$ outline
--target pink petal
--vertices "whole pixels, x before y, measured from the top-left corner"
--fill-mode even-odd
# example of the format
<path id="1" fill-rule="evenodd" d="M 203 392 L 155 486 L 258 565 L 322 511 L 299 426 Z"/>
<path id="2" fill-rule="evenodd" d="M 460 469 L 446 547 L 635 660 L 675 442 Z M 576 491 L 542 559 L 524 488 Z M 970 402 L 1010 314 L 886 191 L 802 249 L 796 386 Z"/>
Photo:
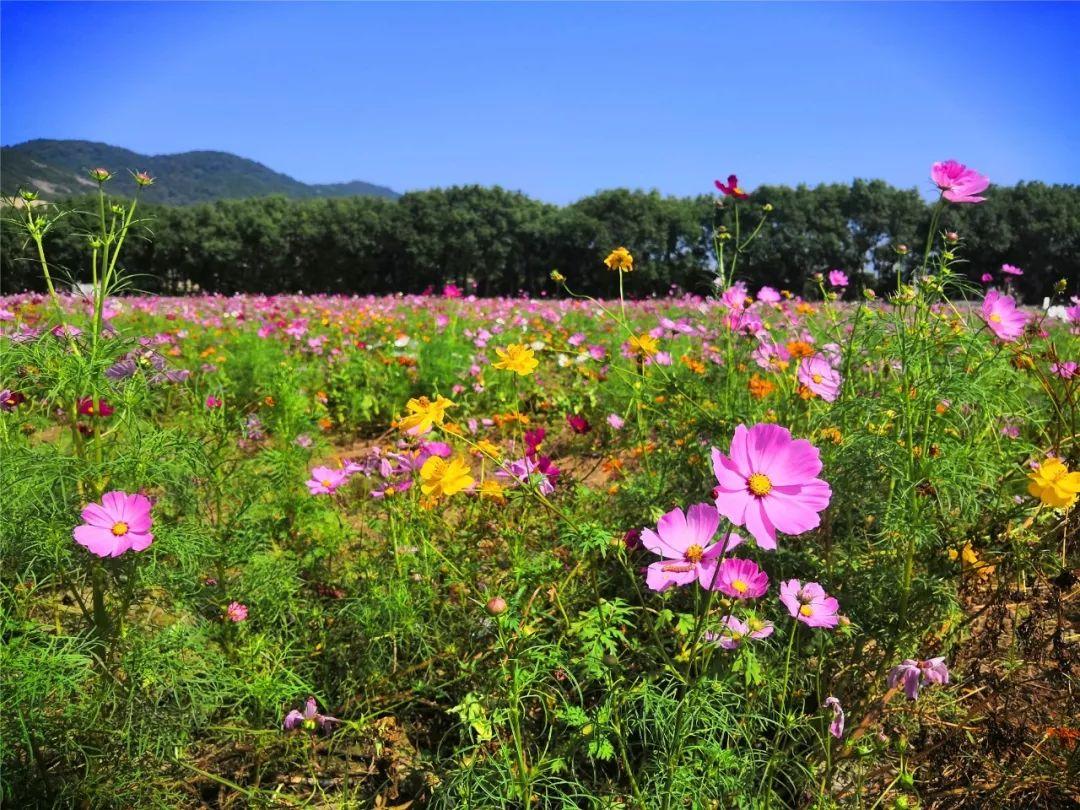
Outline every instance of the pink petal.
<path id="1" fill-rule="evenodd" d="M 93 503 L 86 506 L 83 510 L 81 514 L 84 521 L 93 526 L 109 529 L 117 522 L 115 517 L 108 512 L 100 504 Z"/>
<path id="2" fill-rule="evenodd" d="M 119 544 L 126 548 L 126 544 L 119 543 L 120 538 L 115 537 L 110 530 L 95 526 L 85 525 L 76 526 L 73 532 L 75 541 L 86 548 L 92 553 L 99 557 L 118 556 L 116 549 Z"/>
<path id="3" fill-rule="evenodd" d="M 767 473 L 773 485 L 780 486 L 803 483 L 816 478 L 822 468 L 822 463 L 820 459 L 820 451 L 803 438 L 792 442 L 785 448 L 778 453 L 774 462 Z"/>
<path id="4" fill-rule="evenodd" d="M 705 503 L 699 503 L 688 507 L 686 515 L 686 526 L 692 537 L 692 542 L 704 547 L 709 544 L 715 534 L 719 524 L 719 514 L 715 506 Z"/>
<path id="5" fill-rule="evenodd" d="M 130 542 L 130 547 L 132 551 L 141 552 L 150 546 L 154 538 L 153 534 L 148 532 L 144 533 L 132 531 L 126 537 Z"/>
<path id="6" fill-rule="evenodd" d="M 763 504 L 763 499 L 753 499 L 747 505 L 744 516 L 746 528 L 755 539 L 759 547 L 766 550 L 775 550 L 777 546 L 776 539 L 776 530 L 765 510 Z"/>
<path id="7" fill-rule="evenodd" d="M 786 534 L 795 535 L 801 534 L 820 525 L 820 519 L 818 513 L 805 505 L 801 498 L 789 496 L 774 491 L 761 500 L 761 505 L 769 520 L 776 529 Z"/>
<path id="8" fill-rule="evenodd" d="M 646 528 L 641 531 L 641 542 L 644 547 L 650 551 L 662 557 L 670 559 L 682 559 L 684 555 L 683 551 L 672 547 L 651 529 Z"/>
<path id="9" fill-rule="evenodd" d="M 675 508 L 661 517 L 657 525 L 657 532 L 661 539 L 670 547 L 678 552 L 680 558 L 688 547 L 696 541 L 687 524 L 686 516 L 681 509 Z"/>

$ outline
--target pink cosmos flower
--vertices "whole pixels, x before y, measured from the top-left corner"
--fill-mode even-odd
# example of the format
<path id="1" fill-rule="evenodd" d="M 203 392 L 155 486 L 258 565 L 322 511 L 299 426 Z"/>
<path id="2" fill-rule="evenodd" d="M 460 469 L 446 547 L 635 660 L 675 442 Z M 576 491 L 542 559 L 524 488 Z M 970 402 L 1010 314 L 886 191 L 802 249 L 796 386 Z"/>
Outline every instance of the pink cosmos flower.
<path id="1" fill-rule="evenodd" d="M 248 610 L 247 606 L 239 602 L 233 601 L 228 606 L 226 610 L 226 618 L 235 623 L 243 622 L 248 618 Z"/>
<path id="2" fill-rule="evenodd" d="M 221 407 L 223 403 L 221 399 L 212 395 L 208 395 L 205 401 L 205 407 L 208 409 L 216 409 Z"/>
<path id="3" fill-rule="evenodd" d="M 312 469 L 311 478 L 306 483 L 311 495 L 332 494 L 348 480 L 349 476 L 345 470 L 320 466 Z"/>
<path id="4" fill-rule="evenodd" d="M 734 599 L 751 599 L 760 597 L 767 592 L 769 583 L 766 573 L 752 560 L 730 557 L 724 559 L 720 564 L 713 588 Z"/>
<path id="5" fill-rule="evenodd" d="M 76 527 L 73 532 L 74 540 L 99 557 L 117 557 L 129 550 L 139 552 L 145 550 L 153 542 L 151 511 L 151 503 L 144 495 L 130 494 L 120 491 L 111 491 L 103 495 L 100 503 L 89 504 L 82 511 L 83 524 Z"/>
<path id="6" fill-rule="evenodd" d="M 574 433 L 581 435 L 586 434 L 591 431 L 591 425 L 585 417 L 579 414 L 570 414 L 565 418 L 568 424 Z"/>
<path id="7" fill-rule="evenodd" d="M 845 715 L 842 707 L 838 699 L 833 696 L 828 696 L 824 703 L 825 707 L 833 709 L 833 718 L 830 724 L 829 729 L 830 734 L 837 739 L 842 738 L 845 724 Z"/>
<path id="8" fill-rule="evenodd" d="M 721 191 L 724 196 L 732 196 L 738 199 L 744 198 L 748 196 L 746 192 L 740 187 L 737 176 L 733 174 L 728 176 L 726 185 L 719 180 L 714 181 L 715 186 Z"/>
<path id="9" fill-rule="evenodd" d="M 760 639 L 770 636 L 774 630 L 774 624 L 753 617 L 745 622 L 732 615 L 728 615 L 725 620 L 725 627 L 718 633 L 708 632 L 704 635 L 707 641 L 715 643 L 723 649 L 728 650 L 733 650 L 740 646 L 744 638 Z"/>
<path id="10" fill-rule="evenodd" d="M 625 420 L 618 414 L 613 413 L 608 415 L 606 421 L 613 430 L 621 430 L 625 424 Z"/>
<path id="11" fill-rule="evenodd" d="M 826 358 L 819 354 L 803 358 L 800 362 L 797 375 L 799 382 L 812 392 L 827 402 L 835 401 L 839 392 L 842 379 L 840 374 L 832 366 Z"/>
<path id="12" fill-rule="evenodd" d="M 1001 272 L 1008 275 L 1019 276 L 1023 275 L 1024 271 L 1020 268 L 1006 263 L 1001 265 Z"/>
<path id="13" fill-rule="evenodd" d="M 652 590 L 662 591 L 673 585 L 686 585 L 696 580 L 706 589 L 712 585 L 717 573 L 717 563 L 719 556 L 742 543 L 742 538 L 734 533 L 715 543 L 711 542 L 719 525 L 719 515 L 715 507 L 708 504 L 694 504 L 684 512 L 677 507 L 660 518 L 656 531 L 646 528 L 641 533 L 641 545 L 664 559 L 648 565 L 646 583 Z"/>
<path id="14" fill-rule="evenodd" d="M 986 190 L 990 183 L 989 179 L 976 171 L 954 160 L 934 163 L 931 170 L 931 176 L 932 180 L 942 192 L 942 197 L 950 202 L 959 203 L 982 203 L 986 198 L 977 195 Z"/>
<path id="15" fill-rule="evenodd" d="M 811 627 L 820 627 L 830 629 L 836 627 L 839 621 L 838 613 L 839 609 L 838 601 L 834 597 L 828 596 L 820 584 L 812 581 L 803 586 L 798 579 L 791 579 L 780 586 L 780 600 L 787 608 L 791 616 Z"/>
<path id="16" fill-rule="evenodd" d="M 747 429 L 744 424 L 736 427 L 730 448 L 730 457 L 713 447 L 712 462 L 718 485 L 713 492 L 718 511 L 738 526 L 745 526 L 762 548 L 775 550 L 777 531 L 796 535 L 817 527 L 820 522 L 819 513 L 827 507 L 831 497 L 831 489 L 826 482 L 816 477 L 822 468 L 819 450 L 805 440 L 793 440 L 789 431 L 777 425 L 762 423 Z"/>
<path id="17" fill-rule="evenodd" d="M 987 292 L 982 305 L 981 314 L 983 319 L 992 332 L 1001 340 L 1007 342 L 1015 341 L 1023 332 L 1028 320 L 1028 316 L 1016 308 L 1015 301 L 1011 296 L 1003 295 L 996 290 L 992 289 Z"/>
<path id="18" fill-rule="evenodd" d="M 933 684 L 949 684 L 949 672 L 942 656 L 930 659 L 921 661 L 913 659 L 907 659 L 890 671 L 887 680 L 889 688 L 893 688 L 902 682 L 904 691 L 910 700 L 916 700 L 918 696 L 920 685 Z"/>
<path id="19" fill-rule="evenodd" d="M 773 288 L 768 286 L 764 286 L 757 292 L 757 301 L 764 303 L 777 303 L 781 301 L 781 296 L 779 292 Z"/>
<path id="20" fill-rule="evenodd" d="M 981 277 L 981 282 L 985 284 L 989 284 L 993 282 L 994 278 L 992 274 L 988 273 L 984 273 Z"/>
<path id="21" fill-rule="evenodd" d="M 113 407 L 103 398 L 98 398 L 96 405 L 94 399 L 89 397 L 78 399 L 78 413 L 82 415 L 105 417 L 111 416 L 115 412 Z"/>
<path id="22" fill-rule="evenodd" d="M 1076 377 L 1080 368 L 1076 362 L 1070 361 L 1066 362 L 1055 362 L 1050 365 L 1050 372 L 1065 380 L 1070 380 Z"/>
<path id="23" fill-rule="evenodd" d="M 829 284 L 834 287 L 840 288 L 844 288 L 848 286 L 849 282 L 848 276 L 842 271 L 838 269 L 833 269 L 828 273 Z"/>
<path id="24" fill-rule="evenodd" d="M 303 713 L 295 709 L 289 712 L 284 719 L 283 726 L 286 730 L 293 730 L 299 727 L 311 734 L 320 729 L 328 734 L 332 729 L 332 724 L 342 722 L 334 717 L 321 714 L 318 710 L 316 700 L 312 697 L 308 697 L 305 708 Z"/>

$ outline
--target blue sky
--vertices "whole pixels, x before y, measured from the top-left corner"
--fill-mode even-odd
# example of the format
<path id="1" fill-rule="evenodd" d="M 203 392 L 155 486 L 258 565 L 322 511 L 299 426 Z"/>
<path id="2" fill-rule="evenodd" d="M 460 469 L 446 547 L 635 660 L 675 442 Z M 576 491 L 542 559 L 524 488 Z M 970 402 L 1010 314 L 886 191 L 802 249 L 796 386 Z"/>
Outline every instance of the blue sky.
<path id="1" fill-rule="evenodd" d="M 1027 180 L 1080 183 L 1080 58 L 1075 47 L 1080 4 L 698 4 L 22 3 L 3 2 L 0 32 L 0 139 L 6 145 L 37 137 L 98 139 L 148 154 L 215 148 L 241 154 L 310 183 L 362 179 L 405 190 L 464 183 L 498 184 L 561 204 L 610 186 L 654 188 L 673 195 L 710 192 L 712 179 L 737 171 L 744 184 L 848 181 L 854 177 L 880 177 L 900 186 L 926 188 L 929 163 L 954 156 L 1003 183 Z"/>

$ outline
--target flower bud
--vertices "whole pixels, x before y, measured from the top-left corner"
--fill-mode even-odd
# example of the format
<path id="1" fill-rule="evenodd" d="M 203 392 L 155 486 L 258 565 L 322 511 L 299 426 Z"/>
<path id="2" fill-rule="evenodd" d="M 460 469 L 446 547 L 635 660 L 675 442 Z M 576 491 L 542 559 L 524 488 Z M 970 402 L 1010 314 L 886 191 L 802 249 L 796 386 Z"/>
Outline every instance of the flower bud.
<path id="1" fill-rule="evenodd" d="M 1066 279 L 1062 278 L 1055 284 L 1054 289 L 1056 293 L 1063 293 L 1067 288 L 1068 283 Z"/>
<path id="2" fill-rule="evenodd" d="M 30 191 L 20 187 L 18 191 L 19 195 L 24 201 L 29 202 L 34 201 L 38 199 L 38 192 Z"/>
<path id="3" fill-rule="evenodd" d="M 959 241 L 959 234 L 954 231 L 947 231 L 945 234 L 945 241 L 949 244 L 956 245 Z"/>
<path id="4" fill-rule="evenodd" d="M 774 209 L 773 205 L 771 203 L 767 203 L 763 206 L 763 210 L 765 213 L 769 213 L 773 211 Z"/>
<path id="5" fill-rule="evenodd" d="M 900 255 L 906 255 L 909 251 L 908 246 L 904 244 L 900 244 L 895 247 L 896 252 Z"/>
<path id="6" fill-rule="evenodd" d="M 141 172 L 133 172 L 132 175 L 136 183 L 140 187 L 146 187 L 151 185 L 156 181 L 146 170 Z"/>
<path id="7" fill-rule="evenodd" d="M 874 290 L 869 288 L 863 290 L 864 297 L 868 300 L 873 300 L 876 298 L 876 294 Z"/>
<path id="8" fill-rule="evenodd" d="M 553 269 L 550 274 L 550 278 L 557 283 L 565 282 L 566 278 L 563 274 L 556 269 Z"/>
<path id="9" fill-rule="evenodd" d="M 99 167 L 91 170 L 89 173 L 90 178 L 100 183 L 103 183 L 111 179 L 112 175 L 107 169 Z"/>
<path id="10" fill-rule="evenodd" d="M 507 610 L 507 602 L 501 597 L 493 597 L 486 603 L 486 610 L 489 615 L 495 616 L 500 615 Z"/>

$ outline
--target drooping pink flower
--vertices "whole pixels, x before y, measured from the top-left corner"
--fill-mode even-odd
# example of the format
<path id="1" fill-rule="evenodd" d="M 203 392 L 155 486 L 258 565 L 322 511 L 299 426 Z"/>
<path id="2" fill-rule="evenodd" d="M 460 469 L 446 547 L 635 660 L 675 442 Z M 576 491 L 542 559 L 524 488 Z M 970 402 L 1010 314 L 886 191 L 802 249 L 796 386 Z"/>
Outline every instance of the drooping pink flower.
<path id="1" fill-rule="evenodd" d="M 1022 276 L 1024 271 L 1021 268 L 1005 263 L 1000 268 L 1003 274 L 1015 276 Z"/>
<path id="2" fill-rule="evenodd" d="M 830 629 L 836 627 L 839 621 L 839 605 L 835 598 L 827 595 L 821 585 L 815 582 L 809 582 L 804 587 L 798 579 L 791 579 L 781 585 L 780 592 L 780 600 L 787 608 L 791 616 L 811 627 L 820 627 Z"/>
<path id="3" fill-rule="evenodd" d="M 349 476 L 345 470 L 320 466 L 312 469 L 311 478 L 306 483 L 311 495 L 332 494 L 348 480 Z"/>
<path id="4" fill-rule="evenodd" d="M 1021 336 L 1028 321 L 1028 316 L 1017 308 L 1014 300 L 1011 296 L 1003 295 L 997 290 L 992 289 L 987 292 L 982 305 L 981 314 L 983 319 L 992 332 L 1001 340 L 1008 342 L 1014 341 Z"/>
<path id="5" fill-rule="evenodd" d="M 942 197 L 950 202 L 959 203 L 981 203 L 986 199 L 978 195 L 987 189 L 990 184 L 989 179 L 976 171 L 954 160 L 933 163 L 931 173 L 932 180 L 942 192 Z"/>
<path id="6" fill-rule="evenodd" d="M 287 714 L 283 722 L 283 727 L 287 730 L 293 730 L 299 728 L 310 733 L 314 733 L 320 729 L 327 734 L 332 730 L 333 724 L 341 721 L 335 717 L 321 714 L 318 710 L 317 703 L 313 697 L 309 697 L 306 702 L 304 713 L 294 709 Z"/>
<path id="7" fill-rule="evenodd" d="M 829 729 L 830 734 L 837 739 L 842 738 L 845 724 L 845 715 L 842 707 L 838 699 L 833 696 L 828 696 L 824 703 L 825 707 L 833 709 L 833 718 L 830 724 Z"/>
<path id="8" fill-rule="evenodd" d="M 1080 368 L 1076 362 L 1070 361 L 1065 362 L 1055 362 L 1050 364 L 1050 372 L 1065 380 L 1070 380 L 1077 376 Z"/>
<path id="9" fill-rule="evenodd" d="M 767 592 L 769 583 L 768 576 L 755 562 L 747 559 L 728 557 L 721 562 L 713 587 L 726 595 L 736 599 L 751 599 L 760 597 Z"/>
<path id="10" fill-rule="evenodd" d="M 748 196 L 746 192 L 740 187 L 737 176 L 733 174 L 728 176 L 726 184 L 718 180 L 714 181 L 716 188 L 721 191 L 724 196 L 731 196 L 740 199 Z"/>
<path id="11" fill-rule="evenodd" d="M 902 683 L 905 693 L 910 700 L 916 700 L 918 696 L 921 685 L 932 684 L 949 684 L 949 672 L 942 656 L 921 661 L 914 659 L 907 659 L 892 669 L 889 674 L 887 680 L 889 688 L 893 688 Z"/>
<path id="12" fill-rule="evenodd" d="M 829 272 L 828 276 L 829 284 L 834 287 L 839 288 L 844 288 L 848 286 L 849 282 L 848 276 L 842 270 L 834 269 Z"/>
<path id="13" fill-rule="evenodd" d="M 230 621 L 237 623 L 245 621 L 248 616 L 248 609 L 246 605 L 235 601 L 231 601 L 226 610 L 226 618 Z"/>
<path id="14" fill-rule="evenodd" d="M 793 440 L 789 431 L 778 425 L 762 423 L 747 429 L 745 425 L 736 426 L 730 448 L 730 457 L 713 447 L 712 462 L 718 485 L 713 491 L 718 511 L 738 526 L 745 526 L 763 549 L 776 549 L 777 531 L 796 536 L 820 525 L 819 513 L 828 506 L 831 496 L 830 485 L 817 477 L 822 467 L 819 450 L 803 439 Z"/>
<path id="15" fill-rule="evenodd" d="M 842 380 L 840 373 L 836 371 L 825 357 L 819 354 L 804 358 L 800 361 L 797 374 L 799 382 L 826 402 L 833 402 L 837 398 Z"/>
<path id="16" fill-rule="evenodd" d="M 720 556 L 743 542 L 741 537 L 731 534 L 717 542 L 711 542 L 719 525 L 719 515 L 715 507 L 708 504 L 694 504 L 685 511 L 677 507 L 660 518 L 656 531 L 647 528 L 642 530 L 641 541 L 643 547 L 664 558 L 647 566 L 646 584 L 653 590 L 662 591 L 673 585 L 686 585 L 696 580 L 705 588 L 710 588 L 717 573 L 717 561 Z"/>
<path id="17" fill-rule="evenodd" d="M 100 503 L 89 504 L 82 511 L 83 524 L 76 527 L 73 532 L 74 540 L 99 557 L 117 557 L 129 550 L 139 552 L 145 550 L 153 542 L 151 511 L 151 502 L 142 494 L 129 494 L 122 491 L 111 491 L 103 495 Z"/>
<path id="18" fill-rule="evenodd" d="M 752 616 L 749 620 L 744 621 L 732 615 L 728 615 L 725 619 L 725 625 L 719 633 L 707 632 L 705 636 L 706 640 L 716 644 L 726 650 L 732 650 L 737 648 L 745 638 L 760 639 L 770 636 L 774 630 L 774 625 L 770 622 L 764 621 Z"/>

